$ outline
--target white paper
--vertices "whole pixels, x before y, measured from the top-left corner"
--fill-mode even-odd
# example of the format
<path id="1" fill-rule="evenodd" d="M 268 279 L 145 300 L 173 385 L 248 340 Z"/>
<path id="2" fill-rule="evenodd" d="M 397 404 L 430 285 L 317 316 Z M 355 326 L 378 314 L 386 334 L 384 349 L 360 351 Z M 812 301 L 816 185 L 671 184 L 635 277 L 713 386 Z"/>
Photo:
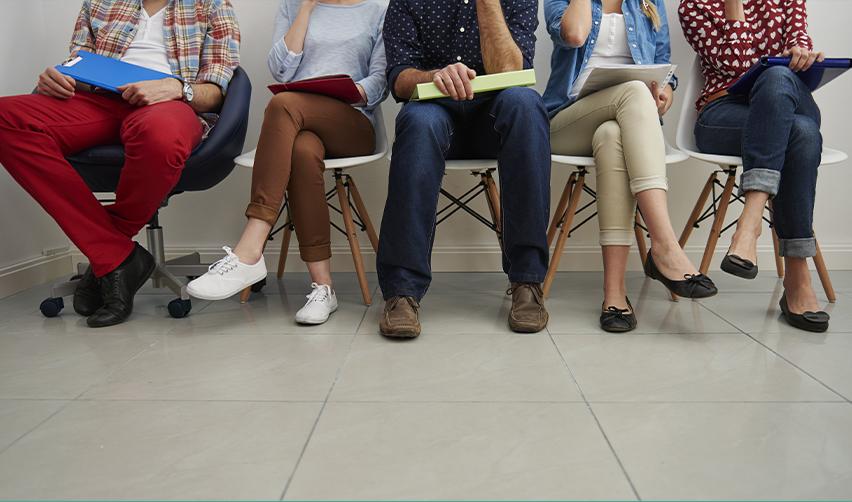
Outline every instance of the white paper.
<path id="1" fill-rule="evenodd" d="M 593 93 L 613 86 L 632 81 L 640 81 L 649 86 L 656 81 L 661 88 L 671 81 L 677 66 L 670 64 L 644 65 L 628 64 L 610 64 L 586 68 L 577 80 L 569 95 L 570 99 L 578 99 L 589 95 Z"/>

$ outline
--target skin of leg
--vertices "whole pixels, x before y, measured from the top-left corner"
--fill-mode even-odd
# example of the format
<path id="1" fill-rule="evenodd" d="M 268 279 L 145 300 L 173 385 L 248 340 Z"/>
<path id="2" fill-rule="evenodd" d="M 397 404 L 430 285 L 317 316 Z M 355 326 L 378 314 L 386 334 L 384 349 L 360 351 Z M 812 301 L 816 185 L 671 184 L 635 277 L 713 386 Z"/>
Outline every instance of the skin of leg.
<path id="1" fill-rule="evenodd" d="M 317 262 L 305 262 L 311 278 L 312 282 L 323 285 L 327 285 L 333 288 L 333 285 L 331 273 L 331 261 L 330 259 Z"/>
<path id="2" fill-rule="evenodd" d="M 757 242 L 762 232 L 764 211 L 769 198 L 769 194 L 764 192 L 756 191 L 750 191 L 745 194 L 745 205 L 737 224 L 736 230 L 732 238 L 730 249 L 730 254 L 736 255 L 740 257 L 756 263 L 757 257 Z"/>
<path id="3" fill-rule="evenodd" d="M 670 220 L 667 202 L 667 194 L 665 190 L 657 189 L 651 189 L 637 193 L 636 197 L 644 219 L 648 228 L 652 245 L 651 249 L 655 263 L 660 271 L 668 278 L 674 280 L 681 280 L 685 274 L 698 274 L 698 271 L 679 244 Z"/>
<path id="4" fill-rule="evenodd" d="M 791 312 L 801 314 L 807 311 L 815 312 L 820 310 L 821 308 L 812 285 L 811 275 L 806 258 L 790 257 L 784 257 L 786 270 L 785 276 L 783 281 L 789 307 Z"/>
<path id="5" fill-rule="evenodd" d="M 603 309 L 612 306 L 622 309 L 627 309 L 625 277 L 628 259 L 631 246 L 609 245 L 601 246 L 604 270 L 604 292 Z"/>
<path id="6" fill-rule="evenodd" d="M 262 257 L 265 244 L 273 225 L 256 218 L 249 218 L 241 237 L 234 250 L 234 252 L 242 263 L 253 265 L 259 262 Z"/>

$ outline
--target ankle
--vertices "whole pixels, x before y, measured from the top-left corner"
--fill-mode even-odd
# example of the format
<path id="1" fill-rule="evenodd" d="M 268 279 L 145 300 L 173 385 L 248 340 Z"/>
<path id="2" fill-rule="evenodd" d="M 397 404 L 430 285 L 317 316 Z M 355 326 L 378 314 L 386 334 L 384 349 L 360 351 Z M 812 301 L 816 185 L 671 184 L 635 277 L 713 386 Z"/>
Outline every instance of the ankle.
<path id="1" fill-rule="evenodd" d="M 262 251 L 241 249 L 238 246 L 233 252 L 238 258 L 241 263 L 248 265 L 253 265 L 257 264 L 261 260 L 263 256 Z"/>

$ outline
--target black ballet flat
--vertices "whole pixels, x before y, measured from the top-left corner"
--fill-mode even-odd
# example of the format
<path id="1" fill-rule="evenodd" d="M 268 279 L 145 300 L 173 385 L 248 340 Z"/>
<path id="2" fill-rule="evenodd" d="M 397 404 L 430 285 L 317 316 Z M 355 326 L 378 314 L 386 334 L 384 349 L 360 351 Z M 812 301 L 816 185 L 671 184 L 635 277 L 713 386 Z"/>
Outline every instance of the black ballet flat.
<path id="1" fill-rule="evenodd" d="M 614 333 L 624 333 L 634 330 L 637 326 L 637 320 L 632 305 L 627 298 L 628 309 L 620 309 L 614 306 L 610 306 L 601 312 L 600 321 L 601 329 L 607 332 Z"/>
<path id="2" fill-rule="evenodd" d="M 826 331 L 829 327 L 830 315 L 826 312 L 822 311 L 816 312 L 812 312 L 808 311 L 802 314 L 797 314 L 790 312 L 786 297 L 786 293 L 784 293 L 781 298 L 779 305 L 783 315 L 787 322 L 792 326 L 809 332 L 822 333 Z"/>
<path id="3" fill-rule="evenodd" d="M 750 260 L 745 259 L 733 254 L 726 254 L 721 263 L 721 269 L 730 274 L 741 278 L 750 280 L 755 279 L 758 274 L 758 266 Z"/>
<path id="4" fill-rule="evenodd" d="M 688 274 L 684 275 L 684 280 L 676 281 L 665 277 L 658 269 L 653 260 L 653 256 L 649 248 L 648 257 L 644 265 L 645 273 L 647 276 L 660 282 L 671 292 L 680 297 L 695 299 L 708 298 L 716 295 L 718 291 L 712 280 L 707 276 L 703 274 Z"/>

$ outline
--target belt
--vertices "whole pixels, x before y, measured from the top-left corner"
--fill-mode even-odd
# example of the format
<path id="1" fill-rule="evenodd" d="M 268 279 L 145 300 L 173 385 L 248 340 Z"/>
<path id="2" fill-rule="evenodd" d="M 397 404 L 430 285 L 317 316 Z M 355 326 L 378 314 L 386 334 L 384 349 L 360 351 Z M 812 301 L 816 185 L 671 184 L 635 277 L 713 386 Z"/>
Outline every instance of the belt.
<path id="1" fill-rule="evenodd" d="M 717 92 L 709 96 L 702 107 L 702 110 L 707 106 L 714 101 L 718 99 L 726 96 L 729 95 L 728 91 L 725 89 L 722 90 Z"/>

